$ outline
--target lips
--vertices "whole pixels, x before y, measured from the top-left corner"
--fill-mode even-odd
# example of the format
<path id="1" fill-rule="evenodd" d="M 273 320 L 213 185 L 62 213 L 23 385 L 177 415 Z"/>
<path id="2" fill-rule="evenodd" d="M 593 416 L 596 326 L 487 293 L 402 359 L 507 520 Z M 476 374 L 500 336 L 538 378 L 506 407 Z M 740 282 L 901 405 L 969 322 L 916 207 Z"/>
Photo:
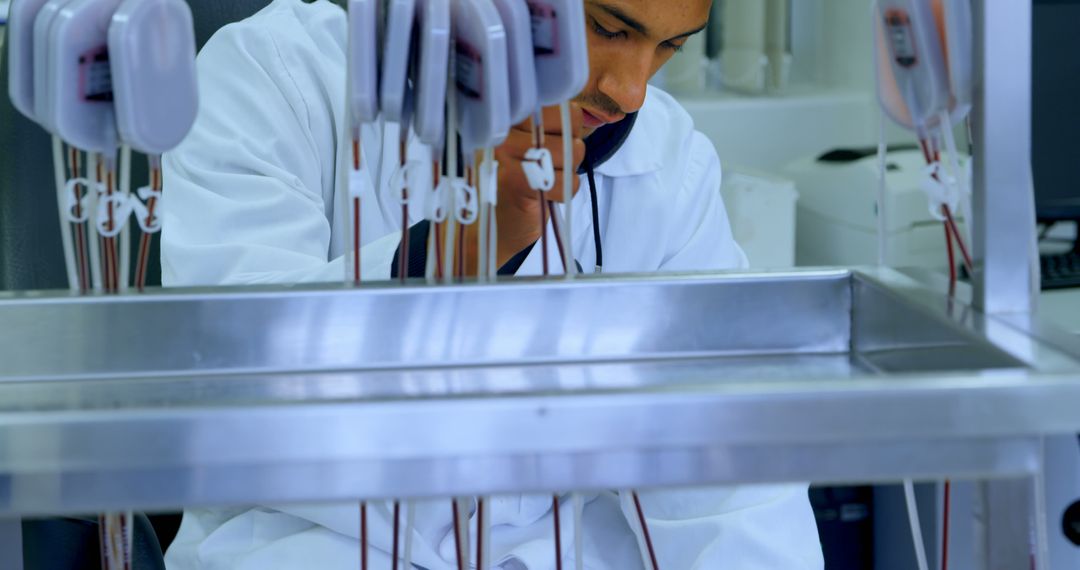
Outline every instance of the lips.
<path id="1" fill-rule="evenodd" d="M 598 128 L 607 124 L 618 122 L 619 118 L 609 116 L 583 109 L 584 125 L 588 128 L 593 129 Z"/>

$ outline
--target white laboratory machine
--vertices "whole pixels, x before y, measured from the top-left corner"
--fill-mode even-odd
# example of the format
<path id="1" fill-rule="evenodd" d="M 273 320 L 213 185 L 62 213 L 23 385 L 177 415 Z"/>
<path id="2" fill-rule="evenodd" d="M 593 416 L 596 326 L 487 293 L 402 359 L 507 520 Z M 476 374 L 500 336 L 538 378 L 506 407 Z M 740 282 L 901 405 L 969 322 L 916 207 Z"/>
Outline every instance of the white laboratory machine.
<path id="1" fill-rule="evenodd" d="M 753 269 L 782 269 L 795 267 L 796 235 L 796 204 L 800 196 L 793 181 L 773 174 L 747 167 L 729 165 L 725 167 L 721 190 L 735 239 L 746 254 Z"/>
<path id="2" fill-rule="evenodd" d="M 800 196 L 797 209 L 796 264 L 801 266 L 869 265 L 878 263 L 878 219 L 879 160 L 875 150 L 843 150 L 798 160 L 783 168 L 783 174 L 794 181 Z M 942 222 L 931 214 L 923 184 L 926 166 L 922 152 L 913 149 L 888 151 L 885 163 L 886 264 L 896 267 L 946 268 L 947 262 L 943 245 L 944 232 Z M 958 220 L 961 231 L 966 233 L 963 220 Z"/>

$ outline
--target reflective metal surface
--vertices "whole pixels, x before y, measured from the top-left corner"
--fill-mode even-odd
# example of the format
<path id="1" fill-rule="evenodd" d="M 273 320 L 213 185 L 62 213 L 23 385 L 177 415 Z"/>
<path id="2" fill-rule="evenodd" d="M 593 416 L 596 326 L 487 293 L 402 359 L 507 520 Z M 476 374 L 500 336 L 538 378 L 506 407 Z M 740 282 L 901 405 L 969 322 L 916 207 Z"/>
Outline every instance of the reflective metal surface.
<path id="1" fill-rule="evenodd" d="M 0 361 L 4 362 L 0 380 L 108 377 L 236 371 L 300 371 L 531 363 L 773 353 L 844 353 L 849 349 L 850 279 L 846 271 L 818 271 L 799 274 L 797 287 L 768 276 L 720 277 L 706 275 L 669 278 L 582 279 L 574 283 L 537 281 L 433 288 L 367 287 L 361 291 L 330 287 L 320 290 L 259 289 L 178 293 L 162 292 L 119 298 L 14 293 L 0 299 Z M 716 294 L 717 283 L 723 283 L 723 295 Z"/>
<path id="2" fill-rule="evenodd" d="M 0 322 L 22 322 L 21 333 L 6 326 L 0 356 L 6 364 L 0 386 L 0 514 L 44 514 L 130 507 L 148 509 L 201 505 L 663 486 L 794 480 L 837 481 L 896 480 L 905 477 L 1023 477 L 1039 472 L 1041 436 L 1080 431 L 1080 374 L 1071 355 L 931 292 L 910 276 L 886 270 L 778 274 L 589 280 L 577 286 L 536 282 L 490 287 L 159 292 L 140 298 L 11 297 L 0 303 Z M 64 350 L 42 343 L 51 333 L 62 337 Z M 108 337 L 76 331 L 117 331 Z"/>
<path id="3" fill-rule="evenodd" d="M 1033 483 L 1043 468 L 1043 436 L 1080 432 L 1080 346 L 1033 318 L 1035 234 L 1030 165 L 1030 4 L 1008 0 L 979 0 L 975 6 L 976 68 L 974 251 L 977 268 L 973 303 L 948 300 L 907 275 L 878 270 L 744 276 L 694 276 L 580 281 L 574 284 L 532 282 L 436 289 L 162 291 L 139 297 L 78 299 L 29 293 L 0 297 L 0 516 L 207 505 L 666 486 L 787 480 L 876 481 L 941 477 L 999 479 L 982 487 L 987 519 L 982 567 L 1012 569 L 1029 566 L 1028 521 Z"/>
<path id="4" fill-rule="evenodd" d="M 1033 311 L 1039 290 L 1039 271 L 1033 179 L 1030 157 L 1032 142 L 1031 114 L 1032 96 L 1032 3 L 1013 0 L 980 0 L 973 3 L 975 39 L 973 134 L 974 158 L 973 229 L 976 295 L 974 305 L 986 314 L 1029 313 Z"/>

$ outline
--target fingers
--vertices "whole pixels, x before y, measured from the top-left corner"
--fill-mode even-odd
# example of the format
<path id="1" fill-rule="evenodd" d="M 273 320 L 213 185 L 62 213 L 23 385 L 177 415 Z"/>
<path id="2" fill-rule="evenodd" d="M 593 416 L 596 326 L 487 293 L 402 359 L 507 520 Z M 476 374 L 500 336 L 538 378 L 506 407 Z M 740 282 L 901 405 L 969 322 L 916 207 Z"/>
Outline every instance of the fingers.
<path id="1" fill-rule="evenodd" d="M 562 135 L 562 128 L 560 107 L 556 106 L 544 107 L 542 111 L 543 130 L 546 135 Z M 571 127 L 571 132 L 577 137 L 582 137 L 584 133 L 584 114 L 580 106 L 575 103 L 570 103 Z M 529 119 L 513 127 L 513 130 L 529 133 L 532 133 L 533 127 L 533 119 L 531 116 Z"/>
<path id="2" fill-rule="evenodd" d="M 496 155 L 501 157 L 500 163 L 508 164 L 505 159 L 509 159 L 515 162 L 525 161 L 525 154 L 535 146 L 529 135 L 519 132 L 512 132 L 503 144 L 496 149 Z M 559 135 L 545 137 L 544 148 L 548 149 L 552 156 L 553 164 L 556 169 L 563 169 L 565 161 L 563 146 L 563 137 Z M 576 170 L 584 160 L 586 149 L 585 141 L 576 137 L 573 141 L 573 148 L 571 169 Z"/>
<path id="3" fill-rule="evenodd" d="M 549 201 L 562 202 L 564 199 L 564 170 L 560 169 L 555 169 L 556 182 L 554 186 L 551 190 L 544 192 L 545 196 Z M 575 171 L 571 179 L 573 195 L 576 195 L 581 186 L 580 178 Z M 538 193 L 529 189 L 533 197 L 539 198 Z M 524 188 L 529 188 L 527 184 Z"/>
<path id="4" fill-rule="evenodd" d="M 500 163 L 499 174 L 500 197 L 510 195 L 530 200 L 538 199 L 537 192 L 530 187 L 522 166 L 524 159 L 524 151 L 533 148 L 529 145 L 520 146 L 505 143 L 495 150 L 495 158 Z M 548 200 L 563 201 L 563 184 L 564 172 L 561 148 L 556 152 L 552 152 L 553 157 L 555 180 L 555 185 L 547 194 Z M 578 167 L 584 158 L 585 150 L 584 141 L 574 140 L 574 161 L 571 166 L 573 190 L 576 193 L 580 186 L 580 180 L 576 173 Z M 561 137 L 558 142 L 561 146 Z"/>
<path id="5" fill-rule="evenodd" d="M 575 137 L 580 138 L 584 136 L 584 112 L 580 106 L 575 103 L 570 103 L 571 131 Z M 559 123 L 561 127 L 561 116 L 560 114 Z"/>
<path id="6" fill-rule="evenodd" d="M 579 168 L 585 159 L 587 147 L 583 139 L 575 138 L 573 145 L 573 167 L 575 171 Z"/>
<path id="7" fill-rule="evenodd" d="M 556 170 L 557 181 L 555 187 L 546 193 L 548 201 L 562 202 L 565 196 L 563 188 L 563 170 Z M 580 189 L 581 184 L 579 175 L 578 177 L 575 170 L 575 173 L 571 180 L 572 182 L 572 191 L 575 196 Z"/>
<path id="8" fill-rule="evenodd" d="M 524 151 L 511 144 L 509 140 L 495 149 L 495 157 L 500 166 L 498 170 L 499 186 L 499 192 L 500 196 L 510 193 L 512 189 L 518 188 L 525 189 L 529 188 L 528 180 L 521 166 Z"/>

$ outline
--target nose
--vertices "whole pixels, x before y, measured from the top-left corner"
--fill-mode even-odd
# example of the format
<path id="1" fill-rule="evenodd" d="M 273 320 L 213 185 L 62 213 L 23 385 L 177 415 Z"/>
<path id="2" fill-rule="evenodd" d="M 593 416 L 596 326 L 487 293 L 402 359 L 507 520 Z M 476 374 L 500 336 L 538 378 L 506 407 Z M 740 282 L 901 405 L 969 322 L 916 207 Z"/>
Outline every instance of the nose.
<path id="1" fill-rule="evenodd" d="M 651 56 L 638 55 L 631 57 L 620 58 L 617 64 L 608 68 L 598 81 L 598 90 L 619 105 L 621 112 L 628 114 L 636 112 L 643 106 L 652 63 Z"/>

